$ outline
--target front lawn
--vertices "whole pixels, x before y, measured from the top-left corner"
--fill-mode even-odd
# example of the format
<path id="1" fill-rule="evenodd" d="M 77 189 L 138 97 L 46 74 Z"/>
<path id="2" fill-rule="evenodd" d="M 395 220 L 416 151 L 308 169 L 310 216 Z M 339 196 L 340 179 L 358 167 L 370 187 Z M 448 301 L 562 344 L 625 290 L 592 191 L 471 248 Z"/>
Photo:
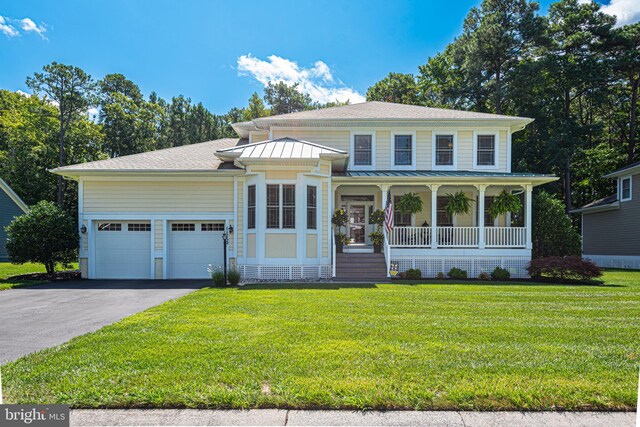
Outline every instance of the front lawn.
<path id="1" fill-rule="evenodd" d="M 0 262 L 0 291 L 15 288 L 45 283 L 48 281 L 44 280 L 33 280 L 13 279 L 9 279 L 9 277 L 33 273 L 44 273 L 46 270 L 43 264 L 32 263 L 18 264 L 14 264 L 7 262 Z M 78 265 L 75 262 L 72 267 L 77 269 Z"/>
<path id="2" fill-rule="evenodd" d="M 55 348 L 23 358 L 2 367 L 6 403 L 62 403 L 80 407 L 199 407 L 222 408 L 281 407 L 298 408 L 529 409 L 628 409 L 636 408 L 640 344 L 640 272 L 606 272 L 606 286 L 575 286 L 496 284 L 352 285 L 260 285 L 239 289 L 204 289 L 151 309 Z"/>

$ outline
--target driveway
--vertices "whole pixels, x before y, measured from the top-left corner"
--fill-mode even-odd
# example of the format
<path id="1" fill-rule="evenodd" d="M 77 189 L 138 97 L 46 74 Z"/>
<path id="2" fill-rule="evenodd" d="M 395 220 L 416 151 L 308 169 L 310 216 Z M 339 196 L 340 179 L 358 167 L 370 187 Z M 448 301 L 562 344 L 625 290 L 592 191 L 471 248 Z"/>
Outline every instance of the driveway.
<path id="1" fill-rule="evenodd" d="M 174 299 L 211 284 L 209 280 L 187 281 L 122 281 L 73 281 L 40 285 L 9 290 L 0 292 L 0 365 L 35 351 L 65 343 L 76 336 L 95 331 L 106 325 L 169 300 Z"/>

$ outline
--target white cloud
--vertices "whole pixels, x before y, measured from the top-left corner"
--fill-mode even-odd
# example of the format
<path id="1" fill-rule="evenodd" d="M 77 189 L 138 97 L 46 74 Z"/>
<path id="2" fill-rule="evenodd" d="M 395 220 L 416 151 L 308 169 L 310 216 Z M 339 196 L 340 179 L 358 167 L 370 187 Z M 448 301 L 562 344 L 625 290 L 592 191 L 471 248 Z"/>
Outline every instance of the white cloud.
<path id="1" fill-rule="evenodd" d="M 608 5 L 603 5 L 601 9 L 604 12 L 610 15 L 615 15 L 617 18 L 616 26 L 618 27 L 640 21 L 640 0 L 611 0 Z"/>
<path id="2" fill-rule="evenodd" d="M 7 19 L 0 15 L 0 31 L 9 37 L 14 37 L 19 35 L 19 32 L 11 25 L 9 23 Z"/>
<path id="3" fill-rule="evenodd" d="M 300 67 L 296 62 L 274 55 L 269 56 L 267 61 L 259 59 L 250 54 L 240 56 L 237 61 L 239 75 L 250 75 L 265 86 L 270 82 L 283 82 L 289 85 L 298 83 L 301 92 L 308 94 L 313 100 L 322 103 L 338 101 L 344 102 L 348 100 L 352 103 L 365 102 L 365 97 L 353 89 L 348 87 L 341 82 L 335 80 L 329 66 L 322 61 L 316 61 L 311 68 Z"/>
<path id="4" fill-rule="evenodd" d="M 29 93 L 25 92 L 21 90 L 16 90 L 15 92 L 20 95 L 24 97 L 29 97 L 32 95 Z"/>
<path id="5" fill-rule="evenodd" d="M 22 30 L 26 32 L 34 32 L 40 35 L 43 39 L 45 38 L 44 33 L 46 32 L 46 28 L 44 24 L 43 24 L 39 26 L 34 23 L 34 21 L 29 18 L 22 18 L 24 19 L 20 20 Z"/>

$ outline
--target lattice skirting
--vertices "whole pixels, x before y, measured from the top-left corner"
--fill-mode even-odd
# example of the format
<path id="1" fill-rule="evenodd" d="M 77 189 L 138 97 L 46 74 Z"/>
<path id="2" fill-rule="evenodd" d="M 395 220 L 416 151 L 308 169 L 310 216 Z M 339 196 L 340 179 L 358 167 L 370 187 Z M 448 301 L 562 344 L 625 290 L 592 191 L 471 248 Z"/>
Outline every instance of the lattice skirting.
<path id="1" fill-rule="evenodd" d="M 590 260 L 600 267 L 607 268 L 634 269 L 640 269 L 640 256 L 619 256 L 597 255 L 588 255 L 584 254 L 583 257 Z"/>
<path id="2" fill-rule="evenodd" d="M 530 261 L 530 257 L 489 257 L 471 256 L 463 257 L 441 256 L 400 256 L 392 258 L 391 262 L 398 263 L 399 273 L 412 268 L 417 268 L 421 270 L 423 277 L 435 277 L 441 272 L 446 275 L 451 269 L 455 267 L 467 271 L 468 278 L 477 278 L 479 274 L 485 272 L 490 274 L 495 267 L 500 267 L 509 271 L 512 278 L 525 278 L 529 277 L 526 270 L 526 266 Z"/>
<path id="3" fill-rule="evenodd" d="M 238 268 L 244 280 L 249 279 L 271 281 L 275 280 L 282 281 L 308 280 L 313 279 L 331 279 L 332 271 L 331 265 L 303 266 L 297 265 L 293 266 L 279 265 L 239 265 Z"/>

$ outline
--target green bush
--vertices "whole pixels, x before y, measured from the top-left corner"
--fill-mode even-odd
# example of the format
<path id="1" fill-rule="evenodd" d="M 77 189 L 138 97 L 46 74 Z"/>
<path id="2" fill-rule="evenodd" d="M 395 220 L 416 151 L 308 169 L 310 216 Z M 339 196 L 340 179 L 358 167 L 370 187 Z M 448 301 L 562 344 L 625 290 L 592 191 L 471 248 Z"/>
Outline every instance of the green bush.
<path id="1" fill-rule="evenodd" d="M 481 272 L 478 277 L 479 280 L 487 281 L 491 279 L 491 277 L 489 273 L 485 272 Z"/>
<path id="2" fill-rule="evenodd" d="M 48 274 L 53 274 L 58 263 L 66 267 L 72 262 L 76 260 L 79 241 L 79 234 L 76 229 L 72 218 L 52 202 L 42 201 L 30 208 L 28 212 L 15 218 L 6 229 L 8 237 L 6 247 L 9 257 L 13 263 L 22 264 L 29 262 L 44 264 Z"/>
<path id="3" fill-rule="evenodd" d="M 215 286 L 217 287 L 221 287 L 225 285 L 224 280 L 224 273 L 222 270 L 218 269 L 211 273 L 211 276 Z"/>
<path id="4" fill-rule="evenodd" d="M 506 280 L 510 279 L 510 275 L 509 271 L 500 267 L 496 267 L 492 272 L 491 275 L 491 279 L 497 281 Z"/>
<path id="5" fill-rule="evenodd" d="M 445 280 L 446 278 L 445 274 L 443 272 L 439 272 L 436 277 L 437 277 L 437 279 L 441 280 Z"/>
<path id="6" fill-rule="evenodd" d="M 450 269 L 450 270 L 447 274 L 448 277 L 455 279 L 467 279 L 468 276 L 466 271 L 455 267 Z"/>
<path id="7" fill-rule="evenodd" d="M 229 284 L 232 286 L 236 286 L 240 283 L 241 278 L 240 274 L 238 270 L 234 268 L 233 268 L 228 271 L 228 276 Z"/>
<path id="8" fill-rule="evenodd" d="M 534 196 L 533 202 L 532 227 L 532 242 L 533 246 L 532 253 L 533 258 L 556 256 L 560 256 L 581 255 L 581 240 L 579 232 L 573 226 L 571 220 L 565 212 L 565 205 L 559 200 L 545 192 L 540 192 Z"/>
<path id="9" fill-rule="evenodd" d="M 408 269 L 406 272 L 407 279 L 412 280 L 418 280 L 422 278 L 422 273 L 420 269 Z"/>

